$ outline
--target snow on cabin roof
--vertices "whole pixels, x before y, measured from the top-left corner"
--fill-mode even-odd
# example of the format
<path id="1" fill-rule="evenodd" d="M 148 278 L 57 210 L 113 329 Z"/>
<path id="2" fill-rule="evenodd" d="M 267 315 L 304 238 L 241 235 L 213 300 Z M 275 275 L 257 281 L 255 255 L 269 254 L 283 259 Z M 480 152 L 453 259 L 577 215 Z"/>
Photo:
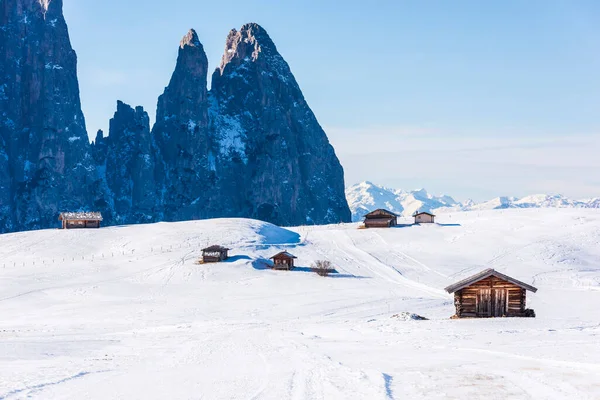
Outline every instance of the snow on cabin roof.
<path id="1" fill-rule="evenodd" d="M 284 257 L 296 259 L 297 257 L 286 251 L 283 251 L 269 258 L 272 259 L 280 257 Z"/>
<path id="2" fill-rule="evenodd" d="M 103 218 L 100 212 L 62 212 L 59 216 L 59 220 L 75 220 L 102 221 Z"/>
<path id="3" fill-rule="evenodd" d="M 202 249 L 203 252 L 218 252 L 231 250 L 231 249 L 218 245 L 213 245 L 206 248 Z"/>
<path id="4" fill-rule="evenodd" d="M 424 211 L 422 212 L 416 211 L 414 215 L 413 213 L 413 216 L 424 215 L 429 215 L 435 217 L 435 214 L 433 214 L 429 212 Z"/>
<path id="5" fill-rule="evenodd" d="M 399 215 L 388 210 L 380 208 L 370 212 L 367 214 L 363 216 L 366 218 L 378 215 L 378 213 L 387 214 L 390 218 L 394 217 L 398 217 Z"/>
<path id="6" fill-rule="evenodd" d="M 493 276 L 506 281 L 510 282 L 527 290 L 529 290 L 535 293 L 537 290 L 537 288 L 520 281 L 496 271 L 493 269 L 489 268 L 482 271 L 445 288 L 448 293 L 453 293 L 488 277 Z"/>

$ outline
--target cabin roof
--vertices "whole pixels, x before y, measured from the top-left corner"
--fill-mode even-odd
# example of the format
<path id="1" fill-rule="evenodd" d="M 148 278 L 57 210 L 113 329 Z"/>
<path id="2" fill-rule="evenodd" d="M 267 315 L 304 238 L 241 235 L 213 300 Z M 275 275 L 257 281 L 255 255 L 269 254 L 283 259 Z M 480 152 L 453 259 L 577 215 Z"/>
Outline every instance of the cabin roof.
<path id="1" fill-rule="evenodd" d="M 489 277 L 494 276 L 498 278 L 512 283 L 524 289 L 531 291 L 535 293 L 538 289 L 534 287 L 518 280 L 503 274 L 490 268 L 487 269 L 482 271 L 445 288 L 448 293 L 453 293 L 464 288 L 473 284 L 481 280 Z"/>
<path id="2" fill-rule="evenodd" d="M 296 259 L 297 257 L 286 251 L 284 251 L 279 253 L 269 258 L 271 259 L 283 257 L 283 258 L 287 258 Z"/>
<path id="3" fill-rule="evenodd" d="M 100 212 L 62 212 L 59 216 L 59 220 L 77 220 L 98 221 L 102 221 L 103 218 Z"/>
<path id="4" fill-rule="evenodd" d="M 433 214 L 429 212 L 424 211 L 422 212 L 416 211 L 418 212 L 414 212 L 416 213 L 412 215 L 415 216 L 415 217 L 419 215 L 429 215 L 435 217 L 435 214 Z"/>
<path id="5" fill-rule="evenodd" d="M 218 245 L 212 245 L 208 247 L 201 250 L 204 252 L 219 252 L 231 250 L 231 249 Z"/>
<path id="6" fill-rule="evenodd" d="M 380 212 L 385 213 L 383 214 L 388 214 L 390 218 L 393 217 L 398 217 L 398 215 L 388 210 L 384 209 L 377 209 L 373 211 L 372 211 L 365 215 L 364 214 L 364 218 L 368 218 L 372 216 L 375 216 L 375 213 Z"/>

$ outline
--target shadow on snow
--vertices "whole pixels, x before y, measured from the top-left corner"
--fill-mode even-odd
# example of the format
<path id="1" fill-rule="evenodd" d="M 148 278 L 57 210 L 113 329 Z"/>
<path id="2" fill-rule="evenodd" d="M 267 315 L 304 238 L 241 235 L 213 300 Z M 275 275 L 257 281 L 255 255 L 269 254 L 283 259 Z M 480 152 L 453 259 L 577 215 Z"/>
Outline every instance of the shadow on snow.
<path id="1" fill-rule="evenodd" d="M 252 261 L 252 267 L 256 270 L 271 270 L 272 266 L 271 262 L 266 259 L 262 258 Z M 335 270 L 333 270 L 328 277 L 331 278 L 343 278 L 364 279 L 368 279 L 369 277 L 353 275 L 351 274 L 342 274 Z M 312 267 L 300 266 L 296 266 L 289 270 L 282 270 L 283 272 L 296 273 L 294 272 L 313 273 L 317 273 Z"/>
<path id="2" fill-rule="evenodd" d="M 226 260 L 222 261 L 226 263 L 232 263 L 241 260 L 251 260 L 251 258 L 249 256 L 245 255 L 234 255 L 236 256 L 232 256 L 228 257 Z"/>

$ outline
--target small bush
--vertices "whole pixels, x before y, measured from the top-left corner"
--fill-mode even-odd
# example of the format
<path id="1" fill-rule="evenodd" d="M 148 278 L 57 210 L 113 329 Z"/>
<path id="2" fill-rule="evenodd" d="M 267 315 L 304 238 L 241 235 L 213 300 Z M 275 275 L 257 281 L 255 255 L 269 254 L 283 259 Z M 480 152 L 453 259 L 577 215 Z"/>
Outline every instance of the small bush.
<path id="1" fill-rule="evenodd" d="M 524 312 L 525 317 L 534 318 L 536 317 L 535 312 L 533 309 L 525 309 Z"/>
<path id="2" fill-rule="evenodd" d="M 326 260 L 316 260 L 313 265 L 313 269 L 318 275 L 323 276 L 327 276 L 335 270 L 332 266 L 330 261 Z"/>

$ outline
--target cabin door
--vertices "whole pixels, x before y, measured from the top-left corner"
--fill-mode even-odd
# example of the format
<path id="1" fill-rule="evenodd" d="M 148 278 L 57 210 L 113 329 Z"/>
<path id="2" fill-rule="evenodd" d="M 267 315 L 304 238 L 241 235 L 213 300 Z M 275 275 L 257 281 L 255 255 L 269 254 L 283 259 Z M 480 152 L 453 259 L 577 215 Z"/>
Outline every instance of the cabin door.
<path id="1" fill-rule="evenodd" d="M 501 317 L 506 315 L 507 295 L 507 291 L 504 289 L 493 289 L 493 294 L 492 298 L 493 302 L 492 312 L 492 316 L 497 317 Z"/>
<path id="2" fill-rule="evenodd" d="M 481 289 L 477 291 L 476 302 L 476 315 L 479 317 L 488 317 L 492 316 L 492 289 Z"/>

